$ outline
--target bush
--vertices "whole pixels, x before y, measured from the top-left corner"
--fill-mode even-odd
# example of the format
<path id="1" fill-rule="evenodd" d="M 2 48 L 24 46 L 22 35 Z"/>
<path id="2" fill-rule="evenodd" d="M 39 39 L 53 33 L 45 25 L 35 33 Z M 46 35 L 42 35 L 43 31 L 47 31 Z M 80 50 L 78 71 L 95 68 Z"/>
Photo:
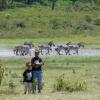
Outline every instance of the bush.
<path id="1" fill-rule="evenodd" d="M 11 79 L 9 82 L 9 88 L 13 90 L 16 86 L 15 85 L 13 81 Z"/>
<path id="2" fill-rule="evenodd" d="M 55 30 L 60 28 L 61 26 L 61 24 L 59 20 L 58 19 L 54 19 L 50 21 L 51 26 L 52 24 L 52 29 L 54 29 Z"/>
<path id="3" fill-rule="evenodd" d="M 72 25 L 71 21 L 67 20 L 63 22 L 62 25 L 63 28 L 70 27 L 72 27 Z"/>
<path id="4" fill-rule="evenodd" d="M 16 20 L 15 22 L 15 26 L 18 28 L 25 28 L 25 26 L 26 26 L 24 21 L 22 20 Z"/>
<path id="5" fill-rule="evenodd" d="M 12 78 L 18 78 L 19 76 L 18 77 L 17 73 L 13 73 L 11 74 Z"/>
<path id="6" fill-rule="evenodd" d="M 0 84 L 1 86 L 3 76 L 4 74 L 4 69 L 0 63 Z"/>
<path id="7" fill-rule="evenodd" d="M 60 76 L 59 76 L 56 81 L 56 84 L 54 84 L 54 90 L 59 91 L 63 91 L 65 89 L 66 83 L 64 79 L 64 74 Z"/>
<path id="8" fill-rule="evenodd" d="M 7 29 L 8 27 L 8 21 L 5 19 L 1 21 L 0 24 L 0 28 L 3 29 Z"/>
<path id="9" fill-rule="evenodd" d="M 56 81 L 56 84 L 54 84 L 54 90 L 57 91 L 66 91 L 70 92 L 79 91 L 85 91 L 87 88 L 86 82 L 84 81 L 75 80 L 73 81 L 67 81 L 69 80 L 66 81 L 64 77 L 64 73 L 63 75 L 59 76 Z"/>

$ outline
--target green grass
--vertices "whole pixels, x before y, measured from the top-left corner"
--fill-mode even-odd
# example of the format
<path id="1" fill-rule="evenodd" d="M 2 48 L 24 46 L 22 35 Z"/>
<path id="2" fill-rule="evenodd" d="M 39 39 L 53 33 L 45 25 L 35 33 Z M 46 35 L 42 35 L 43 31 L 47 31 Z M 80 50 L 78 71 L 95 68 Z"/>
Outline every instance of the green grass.
<path id="1" fill-rule="evenodd" d="M 41 100 L 52 100 L 50 99 L 57 100 L 95 100 L 99 100 L 100 94 L 99 95 L 100 91 L 100 57 L 62 57 L 62 55 L 59 59 L 58 56 L 56 57 L 43 57 L 44 62 L 45 60 L 45 64 L 43 67 L 43 76 L 44 88 L 42 92 L 42 94 L 36 95 L 34 95 L 24 96 L 23 93 L 22 74 L 25 68 L 25 62 L 30 61 L 31 58 L 27 57 L 11 57 L 7 58 L 4 57 L 0 58 L 0 60 L 3 65 L 5 69 L 5 75 L 7 75 L 4 79 L 0 88 L 0 99 L 5 100 L 21 100 L 23 99 L 28 100 L 28 99 L 30 100 L 34 98 L 36 100 L 40 100 L 41 97 Z M 82 92 L 75 92 L 71 93 L 65 92 L 53 92 L 53 84 L 57 81 L 55 81 L 58 76 L 63 75 L 61 74 L 65 74 L 65 76 L 66 80 L 70 80 L 72 82 L 75 80 L 85 81 L 87 85 L 87 90 Z M 8 85 L 12 79 L 15 85 L 15 89 L 7 94 L 7 91 L 11 91 Z M 74 69 L 74 74 L 73 72 Z"/>
<path id="2" fill-rule="evenodd" d="M 41 38 L 47 37 L 45 38 L 62 37 L 66 37 L 67 39 L 71 34 L 73 38 L 74 35 L 81 37 L 80 36 L 84 38 L 88 36 L 92 36 L 95 37 L 95 36 L 100 38 L 100 30 L 99 26 L 93 25 L 93 22 L 89 24 L 87 22 L 86 24 L 93 27 L 93 30 L 87 31 L 83 31 L 85 30 L 79 31 L 75 30 L 75 29 L 78 25 L 77 21 L 81 21 L 85 22 L 84 17 L 86 15 L 87 15 L 91 16 L 93 20 L 100 17 L 100 14 L 98 10 L 96 11 L 95 9 L 93 12 L 89 11 L 79 11 L 81 10 L 75 11 L 68 11 L 67 7 L 66 6 L 58 7 L 53 11 L 47 6 L 36 6 L 38 7 L 33 6 L 33 7 L 20 8 L 10 9 L 0 12 L 0 38 L 36 38 L 43 37 Z M 66 24 L 64 27 L 64 21 L 71 21 L 73 25 L 73 27 L 66 26 Z M 21 24 L 21 27 L 17 27 L 17 24 Z"/>
<path id="3" fill-rule="evenodd" d="M 35 46 L 36 44 L 36 46 L 40 44 L 44 44 L 50 42 L 48 41 L 53 41 L 57 44 L 64 44 L 70 42 L 75 43 L 84 42 L 85 44 L 85 48 L 100 49 L 100 37 L 98 36 L 92 37 L 94 36 L 86 36 L 78 35 L 80 36 L 74 35 L 69 35 L 71 36 L 63 37 L 59 38 L 59 37 L 52 38 L 48 37 L 49 38 L 43 38 L 39 37 L 41 38 L 37 38 L 29 39 L 30 38 L 22 39 L 0 39 L 0 47 L 3 48 L 14 48 L 14 46 L 21 44 L 22 44 L 26 41 L 29 42 L 27 41 L 32 41 Z"/>

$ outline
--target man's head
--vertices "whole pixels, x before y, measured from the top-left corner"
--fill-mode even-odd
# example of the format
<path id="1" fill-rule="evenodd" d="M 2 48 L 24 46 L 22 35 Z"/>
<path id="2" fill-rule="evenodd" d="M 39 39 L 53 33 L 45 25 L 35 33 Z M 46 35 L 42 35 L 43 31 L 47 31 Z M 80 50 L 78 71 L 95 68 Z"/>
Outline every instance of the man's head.
<path id="1" fill-rule="evenodd" d="M 40 50 L 39 52 L 39 50 L 35 50 L 35 57 L 39 57 Z"/>

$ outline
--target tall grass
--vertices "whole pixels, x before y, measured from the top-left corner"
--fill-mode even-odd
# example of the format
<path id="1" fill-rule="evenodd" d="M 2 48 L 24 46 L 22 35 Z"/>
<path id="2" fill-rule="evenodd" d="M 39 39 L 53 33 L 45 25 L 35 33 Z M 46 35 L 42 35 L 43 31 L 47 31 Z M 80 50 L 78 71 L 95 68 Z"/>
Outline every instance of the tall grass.
<path id="1" fill-rule="evenodd" d="M 65 79 L 64 75 L 65 74 L 61 75 L 56 79 L 56 83 L 54 85 L 54 90 L 57 91 L 65 91 L 72 92 L 83 91 L 87 90 L 87 86 L 85 81 L 77 80 L 70 80 L 70 81 Z"/>

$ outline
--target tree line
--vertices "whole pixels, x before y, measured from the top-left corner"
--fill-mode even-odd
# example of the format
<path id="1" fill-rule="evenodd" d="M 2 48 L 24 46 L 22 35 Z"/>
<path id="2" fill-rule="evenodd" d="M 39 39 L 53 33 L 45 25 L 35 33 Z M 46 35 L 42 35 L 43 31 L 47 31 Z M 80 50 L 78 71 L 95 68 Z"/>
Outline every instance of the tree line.
<path id="1" fill-rule="evenodd" d="M 41 5 L 43 5 L 47 4 L 47 3 L 51 5 L 52 10 L 54 10 L 57 2 L 59 1 L 63 2 L 67 1 L 65 2 L 72 2 L 72 3 L 74 6 L 76 2 L 80 2 L 87 3 L 95 4 L 100 6 L 100 0 L 0 0 L 0 9 L 11 8 L 11 7 L 15 7 L 17 3 L 26 4 L 24 5 L 29 5 L 33 4 L 38 3 Z"/>

